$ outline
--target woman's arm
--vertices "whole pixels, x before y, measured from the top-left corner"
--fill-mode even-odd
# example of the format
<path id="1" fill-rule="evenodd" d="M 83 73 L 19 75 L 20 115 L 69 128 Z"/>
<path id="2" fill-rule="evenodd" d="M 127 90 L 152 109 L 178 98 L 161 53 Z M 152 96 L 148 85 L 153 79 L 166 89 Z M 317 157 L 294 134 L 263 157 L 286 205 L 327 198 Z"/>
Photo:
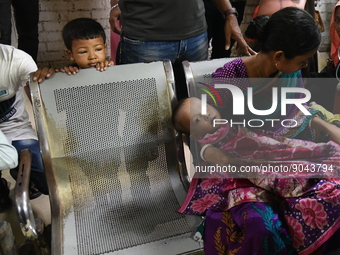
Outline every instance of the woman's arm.
<path id="1" fill-rule="evenodd" d="M 316 116 L 312 118 L 311 123 L 311 128 L 313 128 L 320 131 L 324 131 L 330 134 L 331 139 L 337 143 L 340 144 L 340 128 L 332 124 L 326 122 L 320 118 Z"/>

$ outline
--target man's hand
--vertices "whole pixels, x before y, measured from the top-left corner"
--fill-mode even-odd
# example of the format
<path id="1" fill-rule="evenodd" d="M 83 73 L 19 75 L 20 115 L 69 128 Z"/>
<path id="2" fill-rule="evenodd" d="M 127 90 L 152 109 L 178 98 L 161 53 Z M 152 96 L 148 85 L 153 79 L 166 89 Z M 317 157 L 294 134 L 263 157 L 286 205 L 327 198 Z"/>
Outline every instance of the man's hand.
<path id="1" fill-rule="evenodd" d="M 225 48 L 227 51 L 230 47 L 230 43 L 232 37 L 237 43 L 238 55 L 239 56 L 243 52 L 244 54 L 249 56 L 257 53 L 254 50 L 250 48 L 244 39 L 242 33 L 238 24 L 237 18 L 235 14 L 231 14 L 226 17 L 225 31 L 225 35 L 226 43 Z"/>
<path id="2" fill-rule="evenodd" d="M 121 29 L 119 23 L 121 12 L 119 6 L 118 6 L 111 10 L 109 20 L 111 27 L 112 31 L 118 34 L 119 34 L 121 33 Z"/>
<path id="3" fill-rule="evenodd" d="M 37 82 L 41 83 L 46 79 L 50 78 L 56 72 L 54 68 L 48 68 L 46 67 L 42 69 L 40 68 L 36 71 L 33 77 L 33 81 L 39 81 Z"/>

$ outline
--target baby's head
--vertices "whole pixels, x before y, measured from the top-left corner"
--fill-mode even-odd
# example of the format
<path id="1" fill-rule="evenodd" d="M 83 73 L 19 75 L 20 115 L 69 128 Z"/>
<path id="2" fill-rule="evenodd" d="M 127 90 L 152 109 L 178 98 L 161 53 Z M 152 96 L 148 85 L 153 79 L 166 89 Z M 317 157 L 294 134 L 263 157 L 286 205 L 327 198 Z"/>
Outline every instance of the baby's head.
<path id="1" fill-rule="evenodd" d="M 221 127 L 217 125 L 214 127 L 213 119 L 220 119 L 221 117 L 218 111 L 213 107 L 207 104 L 207 114 L 202 116 L 201 111 L 201 100 L 197 98 L 191 97 L 192 98 L 187 98 L 180 101 L 175 108 L 173 113 L 172 120 L 175 129 L 179 132 L 190 135 L 190 138 L 196 140 L 203 138 L 207 133 L 213 133 Z"/>
<path id="2" fill-rule="evenodd" d="M 105 31 L 101 25 L 96 21 L 92 19 L 88 18 L 79 18 L 71 21 L 66 24 L 63 29 L 62 34 L 65 46 L 67 47 L 66 53 L 70 60 L 75 62 L 82 69 L 94 67 L 97 63 L 105 61 L 107 48 Z"/>

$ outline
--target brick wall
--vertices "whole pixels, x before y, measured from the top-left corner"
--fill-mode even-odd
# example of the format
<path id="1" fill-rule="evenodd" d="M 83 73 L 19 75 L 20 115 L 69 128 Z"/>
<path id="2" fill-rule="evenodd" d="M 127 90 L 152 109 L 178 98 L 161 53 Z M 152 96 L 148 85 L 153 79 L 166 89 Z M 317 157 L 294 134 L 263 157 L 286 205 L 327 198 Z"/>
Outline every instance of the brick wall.
<path id="1" fill-rule="evenodd" d="M 110 55 L 110 27 L 108 19 L 110 7 L 110 0 L 40 0 L 39 42 L 39 49 L 38 60 L 39 66 L 46 66 L 50 65 L 54 67 L 60 67 L 70 63 L 65 53 L 65 47 L 62 40 L 61 32 L 63 27 L 67 22 L 76 18 L 83 17 L 92 18 L 98 21 L 103 26 L 107 36 L 108 51 L 106 55 Z"/>
<path id="2" fill-rule="evenodd" d="M 64 52 L 65 48 L 62 40 L 61 31 L 64 25 L 69 21 L 75 18 L 82 17 L 92 18 L 101 23 L 104 28 L 107 35 L 108 51 L 107 55 L 110 55 L 110 28 L 108 20 L 110 5 L 109 0 L 40 0 L 40 11 L 39 34 L 39 54 L 38 56 L 39 66 L 46 66 L 50 65 L 54 67 L 59 67 L 63 66 L 69 62 Z M 317 8 L 320 12 L 325 25 L 325 32 L 322 33 L 322 42 L 319 49 L 321 52 L 330 50 L 329 29 L 330 20 L 332 15 L 333 8 L 337 1 L 338 0 L 321 0 L 321 6 Z M 258 4 L 260 0 L 247 0 L 247 7 L 246 7 L 244 20 L 240 28 L 244 31 L 251 18 L 255 8 Z"/>

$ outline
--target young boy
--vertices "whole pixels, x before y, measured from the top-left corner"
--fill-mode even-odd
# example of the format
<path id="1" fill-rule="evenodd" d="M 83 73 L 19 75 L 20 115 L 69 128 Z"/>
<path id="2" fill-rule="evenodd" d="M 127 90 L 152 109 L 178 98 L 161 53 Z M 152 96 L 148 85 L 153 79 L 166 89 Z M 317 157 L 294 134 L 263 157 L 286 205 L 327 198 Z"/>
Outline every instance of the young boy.
<path id="1" fill-rule="evenodd" d="M 50 68 L 38 69 L 32 79 L 41 83 L 47 78 L 52 77 L 55 72 L 63 72 L 69 75 L 78 73 L 79 69 L 93 68 L 94 67 L 100 71 L 105 71 L 108 66 L 114 65 L 113 60 L 107 61 L 106 58 L 107 45 L 105 32 L 102 26 L 94 20 L 89 18 L 79 18 L 71 21 L 66 24 L 63 29 L 62 34 L 65 46 L 66 46 L 66 53 L 71 61 L 76 62 L 72 65 L 58 69 Z"/>
<path id="2" fill-rule="evenodd" d="M 105 31 L 101 25 L 95 20 L 88 18 L 79 18 L 71 21 L 66 24 L 63 29 L 62 34 L 65 46 L 66 46 L 66 53 L 71 61 L 75 62 L 73 66 L 65 67 L 60 69 L 61 72 L 65 72 L 69 75 L 78 73 L 79 69 L 94 68 L 100 71 L 106 70 L 108 66 L 114 65 L 114 61 L 107 61 L 106 58 L 107 47 Z"/>
<path id="3" fill-rule="evenodd" d="M 46 79 L 52 77 L 55 72 L 61 72 L 66 73 L 69 75 L 78 73 L 79 69 L 93 68 L 94 67 L 99 71 L 105 71 L 108 66 L 113 66 L 114 64 L 113 60 L 107 61 L 106 58 L 106 53 L 107 47 L 105 31 L 101 25 L 95 20 L 88 18 L 80 18 L 69 21 L 64 27 L 62 32 L 64 43 L 66 47 L 66 53 L 69 59 L 75 63 L 73 65 L 64 67 L 59 69 L 50 68 L 38 69 L 32 79 L 41 83 Z"/>

